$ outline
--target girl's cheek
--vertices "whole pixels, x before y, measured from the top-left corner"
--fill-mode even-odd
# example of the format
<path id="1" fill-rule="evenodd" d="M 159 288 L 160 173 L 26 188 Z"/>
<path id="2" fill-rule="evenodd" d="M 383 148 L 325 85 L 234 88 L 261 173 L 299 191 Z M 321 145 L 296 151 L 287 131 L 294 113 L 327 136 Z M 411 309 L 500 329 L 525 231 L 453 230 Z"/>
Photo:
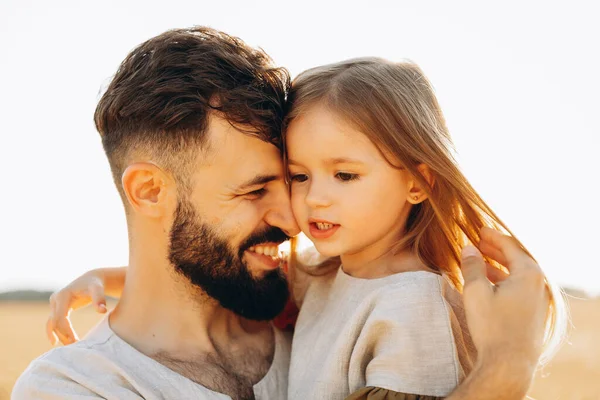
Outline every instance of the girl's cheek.
<path id="1" fill-rule="evenodd" d="M 299 192 L 298 194 L 298 190 L 292 189 L 291 194 L 291 203 L 292 211 L 296 219 L 298 219 L 302 217 L 302 213 L 304 209 L 304 198 Z"/>

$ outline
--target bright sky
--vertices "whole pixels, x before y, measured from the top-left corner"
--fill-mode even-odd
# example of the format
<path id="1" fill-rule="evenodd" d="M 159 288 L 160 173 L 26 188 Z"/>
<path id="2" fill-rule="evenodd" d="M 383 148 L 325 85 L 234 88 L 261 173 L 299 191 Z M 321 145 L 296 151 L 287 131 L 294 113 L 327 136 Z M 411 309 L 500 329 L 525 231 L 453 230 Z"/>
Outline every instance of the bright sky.
<path id="1" fill-rule="evenodd" d="M 250 44 L 261 47 L 294 75 L 307 68 L 352 57 L 372 55 L 397 60 L 408 58 L 418 63 L 434 84 L 457 148 L 464 172 L 483 197 L 535 255 L 550 277 L 562 284 L 600 293 L 600 263 L 593 249 L 600 246 L 599 124 L 600 92 L 599 12 L 597 2 L 576 0 L 567 2 L 542 1 L 486 2 L 429 1 L 359 2 L 353 2 L 210 1 L 81 1 L 3 0 L 0 6 L 0 169 L 2 176 L 0 203 L 0 291 L 21 288 L 55 289 L 90 268 L 123 265 L 127 262 L 127 241 L 124 214 L 91 118 L 100 92 L 127 53 L 139 43 L 170 28 L 208 25 L 238 36 Z"/>

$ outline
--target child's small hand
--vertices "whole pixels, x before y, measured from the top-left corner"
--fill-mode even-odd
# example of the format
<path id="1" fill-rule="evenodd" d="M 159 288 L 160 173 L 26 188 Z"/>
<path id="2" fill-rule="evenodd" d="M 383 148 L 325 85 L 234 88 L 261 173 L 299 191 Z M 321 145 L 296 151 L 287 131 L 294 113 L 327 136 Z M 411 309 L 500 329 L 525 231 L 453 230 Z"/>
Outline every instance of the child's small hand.
<path id="1" fill-rule="evenodd" d="M 69 317 L 71 311 L 92 303 L 98 313 L 107 313 L 106 300 L 104 292 L 104 285 L 102 277 L 94 271 L 90 271 L 76 279 L 64 288 L 54 293 L 50 296 L 50 315 L 46 324 L 46 331 L 48 338 L 53 345 L 59 340 L 64 345 L 70 344 L 79 340 L 74 330 Z"/>

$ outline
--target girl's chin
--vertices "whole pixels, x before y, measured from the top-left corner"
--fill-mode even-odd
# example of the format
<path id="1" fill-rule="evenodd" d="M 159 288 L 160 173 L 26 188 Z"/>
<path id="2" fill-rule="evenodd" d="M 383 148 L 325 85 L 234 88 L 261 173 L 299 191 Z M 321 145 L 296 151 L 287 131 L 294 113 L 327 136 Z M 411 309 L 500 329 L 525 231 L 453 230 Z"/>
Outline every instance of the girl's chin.
<path id="1" fill-rule="evenodd" d="M 343 252 L 340 252 L 340 249 L 336 248 L 338 246 L 326 245 L 322 244 L 314 243 L 316 249 L 320 255 L 327 258 L 340 256 Z"/>

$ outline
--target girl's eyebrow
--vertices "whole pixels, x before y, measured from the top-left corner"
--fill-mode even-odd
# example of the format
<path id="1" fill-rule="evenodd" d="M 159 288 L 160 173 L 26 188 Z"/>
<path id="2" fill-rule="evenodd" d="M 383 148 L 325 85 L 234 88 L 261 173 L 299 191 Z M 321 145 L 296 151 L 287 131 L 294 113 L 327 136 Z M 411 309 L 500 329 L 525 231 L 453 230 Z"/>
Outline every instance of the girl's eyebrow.
<path id="1" fill-rule="evenodd" d="M 285 160 L 288 165 L 299 165 L 299 163 L 293 160 L 288 158 L 288 159 Z"/>
<path id="2" fill-rule="evenodd" d="M 326 159 L 324 162 L 327 164 L 335 165 L 336 164 L 361 164 L 363 163 L 359 160 L 345 157 L 337 157 L 339 158 L 334 158 Z"/>
<path id="3" fill-rule="evenodd" d="M 339 164 L 363 164 L 363 162 L 359 160 L 345 157 L 336 157 L 338 158 L 333 158 L 325 159 L 323 162 L 326 164 L 332 165 Z M 286 161 L 288 165 L 301 165 L 300 163 L 296 161 L 291 159 L 287 159 Z"/>

